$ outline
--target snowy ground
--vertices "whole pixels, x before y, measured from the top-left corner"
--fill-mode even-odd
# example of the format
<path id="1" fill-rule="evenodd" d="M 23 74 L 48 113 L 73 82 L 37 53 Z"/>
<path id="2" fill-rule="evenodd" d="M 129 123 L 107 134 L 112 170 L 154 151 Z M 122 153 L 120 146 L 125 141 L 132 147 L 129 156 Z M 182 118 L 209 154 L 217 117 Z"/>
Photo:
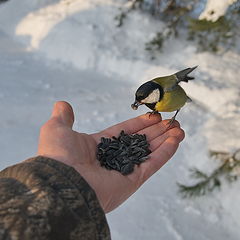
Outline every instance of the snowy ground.
<path id="1" fill-rule="evenodd" d="M 188 168 L 194 166 L 210 172 L 218 163 L 208 159 L 208 149 L 232 151 L 240 147 L 240 129 L 239 116 L 240 110 L 239 69 L 240 54 L 230 51 L 221 56 L 216 56 L 209 53 L 196 53 L 195 47 L 188 42 L 173 40 L 168 43 L 167 49 L 153 62 L 144 50 L 144 43 L 152 37 L 156 28 L 162 29 L 164 25 L 138 12 L 130 15 L 124 28 L 116 28 L 113 19 L 116 15 L 121 1 L 105 0 L 67 0 L 63 1 L 51 0 L 34 1 L 30 0 L 11 0 L 0 5 L 0 106 L 1 114 L 0 147 L 2 154 L 1 168 L 32 156 L 36 151 L 39 128 L 49 117 L 53 103 L 58 100 L 67 100 L 73 105 L 76 116 L 75 129 L 84 132 L 94 132 L 147 111 L 144 106 L 136 112 L 131 110 L 130 105 L 134 98 L 134 92 L 140 83 L 158 75 L 170 74 L 186 67 L 200 65 L 195 72 L 196 81 L 183 85 L 189 95 L 194 101 L 183 109 L 177 118 L 186 132 L 186 137 L 174 158 L 155 175 L 121 207 L 107 215 L 113 240 L 146 240 L 156 240 L 160 239 L 173 240 L 238 240 L 240 235 L 239 208 L 240 195 L 239 191 L 240 183 L 236 182 L 232 186 L 224 185 L 222 191 L 194 200 L 183 199 L 178 195 L 176 181 L 189 183 Z M 172 116 L 164 114 L 164 117 Z"/>

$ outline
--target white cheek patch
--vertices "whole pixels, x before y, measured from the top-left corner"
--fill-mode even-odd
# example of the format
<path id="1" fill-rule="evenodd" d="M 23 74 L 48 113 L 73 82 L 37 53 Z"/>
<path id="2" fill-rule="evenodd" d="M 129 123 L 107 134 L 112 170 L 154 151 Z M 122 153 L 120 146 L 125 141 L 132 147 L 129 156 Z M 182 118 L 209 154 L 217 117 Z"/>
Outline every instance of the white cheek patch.
<path id="1" fill-rule="evenodd" d="M 140 102 L 144 103 L 155 103 L 159 101 L 160 97 L 160 93 L 159 89 L 156 89 L 147 96 L 149 97 L 147 97 Z"/>

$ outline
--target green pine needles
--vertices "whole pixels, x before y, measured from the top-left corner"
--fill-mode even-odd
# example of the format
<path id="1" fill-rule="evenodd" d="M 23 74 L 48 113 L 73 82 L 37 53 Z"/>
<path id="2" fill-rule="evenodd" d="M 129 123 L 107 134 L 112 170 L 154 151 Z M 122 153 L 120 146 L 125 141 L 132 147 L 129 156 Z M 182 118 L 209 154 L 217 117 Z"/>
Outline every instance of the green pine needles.
<path id="1" fill-rule="evenodd" d="M 231 48 L 235 44 L 236 40 L 236 36 L 233 30 L 237 28 L 236 23 L 238 21 L 232 21 L 234 20 L 229 18 L 222 16 L 215 22 L 204 20 L 193 19 L 193 18 L 189 19 L 188 32 L 188 40 L 196 41 L 199 51 L 210 51 L 216 53 L 221 51 L 221 49 L 227 50 Z"/>
<path id="2" fill-rule="evenodd" d="M 150 41 L 146 42 L 145 48 L 152 56 L 153 60 L 156 56 L 154 55 L 161 53 L 166 45 L 170 40 L 179 36 L 183 36 L 187 40 L 192 41 L 196 46 L 198 51 L 209 51 L 213 53 L 221 53 L 235 47 L 240 37 L 238 29 L 239 29 L 240 11 L 240 0 L 237 1 L 231 5 L 225 15 L 221 17 L 215 22 L 204 20 L 198 20 L 199 11 L 202 7 L 202 0 L 180 0 L 182 1 L 174 0 L 125 0 L 128 4 L 123 8 L 121 8 L 120 13 L 115 18 L 118 27 L 123 26 L 128 14 L 134 10 L 139 9 L 150 14 L 157 19 L 158 19 L 165 23 L 164 30 L 156 32 L 154 37 Z"/>
<path id="3" fill-rule="evenodd" d="M 178 183 L 179 191 L 183 198 L 188 198 L 197 197 L 205 195 L 213 191 L 213 190 L 220 189 L 222 180 L 225 179 L 229 182 L 232 182 L 237 180 L 240 174 L 240 149 L 231 154 L 226 152 L 222 152 L 210 151 L 210 156 L 213 158 L 219 159 L 221 162 L 220 166 L 214 170 L 211 174 L 207 174 L 203 172 L 196 168 L 190 169 L 191 177 L 198 181 L 193 185 L 185 185 Z"/>

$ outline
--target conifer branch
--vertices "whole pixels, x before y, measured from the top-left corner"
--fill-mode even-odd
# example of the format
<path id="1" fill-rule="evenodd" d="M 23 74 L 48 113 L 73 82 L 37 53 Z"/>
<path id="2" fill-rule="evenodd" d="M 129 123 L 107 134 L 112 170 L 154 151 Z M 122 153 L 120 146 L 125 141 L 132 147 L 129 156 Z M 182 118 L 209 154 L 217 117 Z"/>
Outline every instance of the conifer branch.
<path id="1" fill-rule="evenodd" d="M 211 192 L 216 189 L 220 189 L 221 185 L 221 180 L 219 179 L 225 178 L 228 182 L 232 182 L 237 180 L 240 173 L 240 172 L 236 172 L 235 170 L 240 168 L 240 159 L 236 156 L 240 153 L 240 149 L 232 154 L 224 152 L 216 152 L 210 151 L 210 156 L 222 160 L 222 164 L 217 168 L 209 175 L 208 175 L 196 168 L 194 168 L 190 169 L 191 175 L 191 177 L 195 179 L 200 181 L 193 185 L 186 185 L 178 183 L 176 184 L 178 185 L 180 194 L 185 198 L 197 197 L 205 195 L 210 192 Z"/>

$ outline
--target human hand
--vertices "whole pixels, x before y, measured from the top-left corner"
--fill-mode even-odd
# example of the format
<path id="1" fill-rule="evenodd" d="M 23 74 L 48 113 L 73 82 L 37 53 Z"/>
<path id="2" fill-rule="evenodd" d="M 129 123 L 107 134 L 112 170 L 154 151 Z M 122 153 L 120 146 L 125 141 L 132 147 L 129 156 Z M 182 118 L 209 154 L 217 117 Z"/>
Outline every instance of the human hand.
<path id="1" fill-rule="evenodd" d="M 141 186 L 147 179 L 164 165 L 173 155 L 177 149 L 179 144 L 184 139 L 184 132 L 176 121 L 168 128 L 168 120 L 162 121 L 160 115 L 155 114 L 150 117 L 146 114 L 123 122 L 106 129 L 98 133 L 92 134 L 88 134 L 76 132 L 72 128 L 74 121 L 74 114 L 70 105 L 65 102 L 57 102 L 54 107 L 50 120 L 42 126 L 40 133 L 38 150 L 37 154 L 57 160 L 75 168 L 94 190 L 102 207 L 105 212 L 110 212 L 121 204 Z M 99 162 L 96 158 L 97 145 L 100 141 L 101 137 L 107 137 L 118 136 L 122 129 L 129 134 L 137 133 L 142 134 L 146 134 L 152 152 L 149 159 L 138 166 L 135 164 L 134 172 L 125 176 L 119 172 L 112 170 L 111 171 L 101 167 Z"/>

